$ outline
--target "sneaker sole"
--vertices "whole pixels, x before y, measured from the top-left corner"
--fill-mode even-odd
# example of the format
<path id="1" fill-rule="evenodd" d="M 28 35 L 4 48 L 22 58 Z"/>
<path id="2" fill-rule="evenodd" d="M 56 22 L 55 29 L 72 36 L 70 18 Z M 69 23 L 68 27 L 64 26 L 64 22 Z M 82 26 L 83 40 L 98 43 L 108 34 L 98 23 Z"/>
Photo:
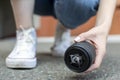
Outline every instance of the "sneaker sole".
<path id="1" fill-rule="evenodd" d="M 9 68 L 32 68 L 36 67 L 37 62 L 36 58 L 30 59 L 20 59 L 8 58 L 7 56 L 6 61 L 6 66 Z"/>

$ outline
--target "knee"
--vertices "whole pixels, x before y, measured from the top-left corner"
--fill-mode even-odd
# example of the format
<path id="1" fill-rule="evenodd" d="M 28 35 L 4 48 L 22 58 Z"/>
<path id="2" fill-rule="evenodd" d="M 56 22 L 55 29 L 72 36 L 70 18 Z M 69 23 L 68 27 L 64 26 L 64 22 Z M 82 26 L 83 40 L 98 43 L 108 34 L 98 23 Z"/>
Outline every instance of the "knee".
<path id="1" fill-rule="evenodd" d="M 57 2 L 56 0 L 55 7 L 55 12 L 58 19 L 59 20 L 60 20 L 63 25 L 65 25 L 66 28 L 73 29 L 86 22 L 91 16 L 95 15 L 98 7 L 99 0 L 89 0 L 91 1 L 87 0 L 58 0 Z"/>
<path id="2" fill-rule="evenodd" d="M 80 7 L 81 11 L 85 11 L 88 12 L 89 11 L 96 12 L 98 8 L 99 0 L 77 0 L 79 4 L 80 5 L 82 5 Z"/>

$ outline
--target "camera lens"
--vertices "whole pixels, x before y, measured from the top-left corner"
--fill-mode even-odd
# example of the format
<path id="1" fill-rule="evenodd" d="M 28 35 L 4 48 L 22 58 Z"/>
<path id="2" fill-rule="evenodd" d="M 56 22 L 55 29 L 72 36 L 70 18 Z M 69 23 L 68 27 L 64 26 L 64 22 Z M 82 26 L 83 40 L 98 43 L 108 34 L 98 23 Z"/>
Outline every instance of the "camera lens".
<path id="1" fill-rule="evenodd" d="M 86 71 L 93 63 L 95 59 L 95 55 L 96 51 L 95 53 L 95 47 L 93 45 L 86 41 L 82 41 L 82 42 L 75 43 L 72 45 L 66 50 L 64 60 L 67 67 L 71 70 L 75 72 L 80 73 Z"/>

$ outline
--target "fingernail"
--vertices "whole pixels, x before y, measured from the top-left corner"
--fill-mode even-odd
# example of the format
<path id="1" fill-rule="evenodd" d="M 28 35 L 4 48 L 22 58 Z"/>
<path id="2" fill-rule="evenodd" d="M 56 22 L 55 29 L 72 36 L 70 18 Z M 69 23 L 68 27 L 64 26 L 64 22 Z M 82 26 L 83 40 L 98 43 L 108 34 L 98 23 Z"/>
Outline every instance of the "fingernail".
<path id="1" fill-rule="evenodd" d="M 80 40 L 80 37 L 77 37 L 73 40 L 78 41 Z"/>

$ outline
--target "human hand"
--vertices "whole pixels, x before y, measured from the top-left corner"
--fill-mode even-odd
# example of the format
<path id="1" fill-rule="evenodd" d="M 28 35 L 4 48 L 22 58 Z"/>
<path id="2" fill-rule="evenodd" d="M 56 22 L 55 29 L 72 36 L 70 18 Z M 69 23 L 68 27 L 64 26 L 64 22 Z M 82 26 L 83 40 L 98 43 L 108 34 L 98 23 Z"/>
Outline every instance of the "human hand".
<path id="1" fill-rule="evenodd" d="M 101 63 L 106 51 L 106 45 L 107 37 L 108 33 L 106 32 L 105 31 L 103 27 L 95 27 L 91 29 L 90 30 L 79 35 L 74 39 L 76 41 L 74 42 L 79 42 L 87 40 L 91 42 L 90 43 L 94 45 L 96 49 L 96 56 L 95 61 L 87 71 L 84 72 L 89 72 L 96 69 L 100 67 Z"/>

